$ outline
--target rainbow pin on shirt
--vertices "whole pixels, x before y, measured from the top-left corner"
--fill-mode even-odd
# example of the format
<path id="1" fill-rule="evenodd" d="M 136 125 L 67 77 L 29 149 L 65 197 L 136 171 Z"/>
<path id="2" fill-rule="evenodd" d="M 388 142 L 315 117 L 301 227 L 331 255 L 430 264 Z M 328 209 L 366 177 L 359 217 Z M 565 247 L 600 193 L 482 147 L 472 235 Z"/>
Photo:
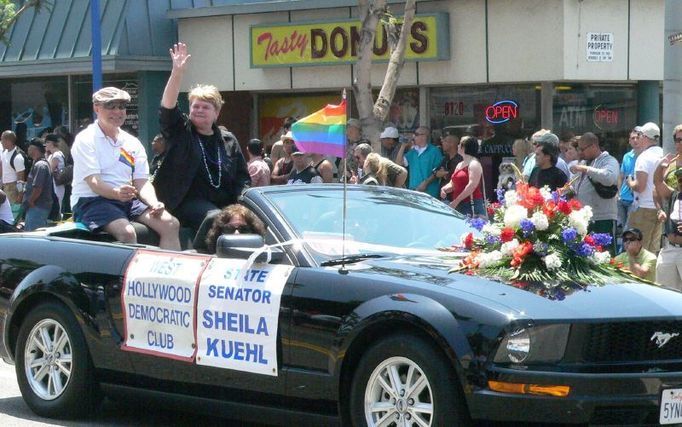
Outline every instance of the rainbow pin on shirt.
<path id="1" fill-rule="evenodd" d="M 135 169 L 135 160 L 133 156 L 123 148 L 120 148 L 120 155 L 118 160 L 128 166 L 131 167 L 132 171 L 133 173 Z"/>

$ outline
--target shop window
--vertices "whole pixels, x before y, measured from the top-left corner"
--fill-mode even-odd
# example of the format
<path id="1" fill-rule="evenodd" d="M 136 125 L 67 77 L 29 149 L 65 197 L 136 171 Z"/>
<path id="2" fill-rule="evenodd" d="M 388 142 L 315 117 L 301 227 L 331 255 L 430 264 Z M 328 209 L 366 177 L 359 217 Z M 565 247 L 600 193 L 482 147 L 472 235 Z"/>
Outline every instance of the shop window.
<path id="1" fill-rule="evenodd" d="M 68 122 L 68 108 L 67 79 L 63 78 L 19 80 L 10 82 L 11 114 L 11 128 L 17 134 L 19 145 L 24 146 L 29 140 Z"/>
<path id="2" fill-rule="evenodd" d="M 496 200 L 495 191 L 500 173 L 500 164 L 505 163 L 515 163 L 519 166 L 524 159 L 514 159 L 512 152 L 512 146 L 515 139 L 529 136 L 540 127 L 540 88 L 532 85 L 500 85 L 498 86 L 476 86 L 441 88 L 433 88 L 430 92 L 430 123 L 433 134 L 433 142 L 438 145 L 440 136 L 443 131 L 461 136 L 470 135 L 477 137 L 480 141 L 479 157 L 483 167 L 486 197 L 490 200 Z"/>
<path id="3" fill-rule="evenodd" d="M 586 132 L 593 132 L 598 136 L 603 148 L 618 159 L 622 159 L 623 154 L 630 150 L 628 139 L 630 130 L 637 125 L 637 113 L 636 84 L 581 84 L 563 83 L 555 85 L 555 90 L 553 102 L 553 123 L 558 135 L 567 134 L 581 135 Z"/>

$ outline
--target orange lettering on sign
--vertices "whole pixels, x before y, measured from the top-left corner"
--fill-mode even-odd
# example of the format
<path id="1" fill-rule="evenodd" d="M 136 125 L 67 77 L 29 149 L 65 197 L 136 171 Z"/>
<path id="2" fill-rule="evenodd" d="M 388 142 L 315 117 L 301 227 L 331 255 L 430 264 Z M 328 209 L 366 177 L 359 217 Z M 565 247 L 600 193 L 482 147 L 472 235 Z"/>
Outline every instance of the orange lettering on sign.
<path id="1" fill-rule="evenodd" d="M 307 35 L 298 33 L 295 29 L 290 35 L 279 40 L 273 40 L 273 36 L 271 32 L 266 32 L 258 36 L 257 43 L 260 45 L 267 41 L 264 59 L 267 60 L 271 57 L 273 57 L 298 50 L 300 57 L 303 57 L 308 41 Z"/>

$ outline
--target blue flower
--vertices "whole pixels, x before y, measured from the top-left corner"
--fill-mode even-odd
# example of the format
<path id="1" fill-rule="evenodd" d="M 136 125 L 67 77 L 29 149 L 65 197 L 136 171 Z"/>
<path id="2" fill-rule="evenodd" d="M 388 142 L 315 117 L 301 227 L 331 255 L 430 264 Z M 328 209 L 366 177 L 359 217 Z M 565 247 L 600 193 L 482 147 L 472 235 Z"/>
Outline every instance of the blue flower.
<path id="1" fill-rule="evenodd" d="M 574 241 L 577 237 L 578 235 L 577 231 L 573 228 L 566 228 L 562 230 L 562 237 L 564 242 L 567 243 Z"/>
<path id="2" fill-rule="evenodd" d="M 606 233 L 593 233 L 592 236 L 596 245 L 599 246 L 605 247 L 610 245 L 612 241 L 612 237 L 610 234 Z"/>
<path id="3" fill-rule="evenodd" d="M 552 201 L 555 203 L 558 203 L 560 199 L 559 193 L 556 191 L 552 191 L 551 194 Z"/>
<path id="4" fill-rule="evenodd" d="M 498 188 L 496 191 L 498 201 L 502 204 L 504 204 L 505 200 L 504 196 L 506 192 L 506 190 L 502 188 Z"/>
<path id="5" fill-rule="evenodd" d="M 479 231 L 481 231 L 484 226 L 489 222 L 483 218 L 475 217 L 468 220 L 467 219 L 468 224 Z"/>
<path id="6" fill-rule="evenodd" d="M 594 248 L 588 244 L 587 243 L 584 243 L 577 245 L 573 248 L 574 252 L 580 256 L 585 257 L 589 256 L 590 255 L 594 252 Z"/>
<path id="7" fill-rule="evenodd" d="M 491 235 L 486 235 L 485 239 L 486 241 L 489 245 L 493 245 L 501 243 L 501 239 L 497 236 Z"/>
<path id="8" fill-rule="evenodd" d="M 526 218 L 525 218 L 520 221 L 520 226 L 522 230 L 525 237 L 529 236 L 535 229 L 535 227 L 534 223 L 530 220 Z"/>

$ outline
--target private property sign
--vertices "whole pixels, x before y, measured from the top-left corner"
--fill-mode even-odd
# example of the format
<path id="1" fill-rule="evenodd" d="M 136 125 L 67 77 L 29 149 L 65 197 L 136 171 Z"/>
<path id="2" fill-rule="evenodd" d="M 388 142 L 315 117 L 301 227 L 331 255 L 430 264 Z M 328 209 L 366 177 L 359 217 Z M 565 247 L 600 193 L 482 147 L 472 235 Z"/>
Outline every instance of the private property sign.
<path id="1" fill-rule="evenodd" d="M 361 22 L 354 20 L 336 20 L 334 21 L 257 25 L 252 26 L 250 37 L 251 68 L 306 66 L 352 63 L 356 61 L 361 33 Z M 449 60 L 449 22 L 447 12 L 415 16 L 409 32 L 405 54 L 406 61 Z M 390 53 L 386 33 L 382 26 L 382 31 L 377 31 L 373 49 L 374 55 L 373 60 L 388 61 Z"/>
<path id="2" fill-rule="evenodd" d="M 586 37 L 586 58 L 588 62 L 613 62 L 613 56 L 614 38 L 613 33 L 589 32 Z"/>

